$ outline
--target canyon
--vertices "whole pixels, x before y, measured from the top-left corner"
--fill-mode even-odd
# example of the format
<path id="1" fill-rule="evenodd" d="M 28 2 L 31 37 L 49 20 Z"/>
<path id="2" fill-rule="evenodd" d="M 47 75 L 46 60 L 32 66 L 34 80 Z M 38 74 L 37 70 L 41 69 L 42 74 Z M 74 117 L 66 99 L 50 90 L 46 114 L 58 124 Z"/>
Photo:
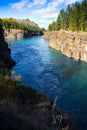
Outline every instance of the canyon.
<path id="1" fill-rule="evenodd" d="M 77 60 L 79 60 L 87 62 L 87 32 L 81 32 L 65 31 L 61 30 L 59 31 L 55 31 L 45 32 L 44 34 L 44 38 L 49 40 L 49 46 L 55 49 L 68 57 L 73 58 Z"/>

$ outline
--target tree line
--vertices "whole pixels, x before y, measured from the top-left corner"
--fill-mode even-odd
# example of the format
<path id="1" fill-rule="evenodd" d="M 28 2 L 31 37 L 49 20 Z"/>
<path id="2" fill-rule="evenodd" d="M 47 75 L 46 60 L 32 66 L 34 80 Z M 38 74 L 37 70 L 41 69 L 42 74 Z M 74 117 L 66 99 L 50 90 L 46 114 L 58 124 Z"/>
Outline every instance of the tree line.
<path id="1" fill-rule="evenodd" d="M 56 21 L 53 21 L 50 25 L 49 23 L 48 29 L 49 31 L 56 30 L 56 31 L 61 29 L 66 30 L 81 31 L 87 31 L 87 0 L 83 0 L 82 2 L 75 2 L 74 4 L 70 5 L 67 6 L 66 9 L 61 9 L 59 13 Z"/>
<path id="2" fill-rule="evenodd" d="M 38 32 L 43 31 L 37 24 L 33 22 L 29 19 L 24 19 L 20 20 L 13 18 L 2 18 L 1 21 L 2 19 L 3 29 L 18 29 L 30 32 Z"/>

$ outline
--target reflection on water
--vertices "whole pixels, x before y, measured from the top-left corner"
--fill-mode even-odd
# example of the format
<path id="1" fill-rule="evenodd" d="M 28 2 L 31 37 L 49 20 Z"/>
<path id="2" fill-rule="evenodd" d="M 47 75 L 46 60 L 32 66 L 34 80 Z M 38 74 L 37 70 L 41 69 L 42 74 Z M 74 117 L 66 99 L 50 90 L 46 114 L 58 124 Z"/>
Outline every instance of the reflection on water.
<path id="1" fill-rule="evenodd" d="M 48 47 L 48 42 L 41 37 L 31 37 L 33 38 L 29 38 L 20 40 L 15 40 L 11 42 L 16 44 L 15 46 L 11 46 L 12 51 L 12 55 L 14 59 L 15 59 L 17 63 L 15 67 L 13 68 L 16 72 L 17 74 L 21 74 L 23 77 L 23 83 L 28 85 L 31 86 L 36 89 L 40 92 L 46 92 L 47 94 L 50 98 L 52 101 L 56 96 L 58 97 L 58 101 L 57 103 L 60 108 L 70 113 L 74 119 L 78 128 L 78 130 L 87 130 L 87 124 L 86 126 L 87 120 L 87 73 L 87 64 L 83 62 L 77 61 L 73 60 L 75 59 L 70 59 L 66 57 L 59 52 L 55 51 L 55 50 Z"/>

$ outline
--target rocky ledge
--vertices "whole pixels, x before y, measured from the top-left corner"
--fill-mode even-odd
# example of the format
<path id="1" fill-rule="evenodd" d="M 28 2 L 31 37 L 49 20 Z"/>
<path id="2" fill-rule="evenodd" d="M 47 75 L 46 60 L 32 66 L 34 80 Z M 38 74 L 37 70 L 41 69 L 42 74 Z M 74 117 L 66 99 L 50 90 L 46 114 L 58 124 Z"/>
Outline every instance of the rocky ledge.
<path id="1" fill-rule="evenodd" d="M 87 32 L 80 32 L 64 31 L 54 31 L 52 32 L 45 32 L 44 34 L 44 38 L 48 39 L 49 41 L 49 46 L 57 50 L 62 52 L 62 54 L 66 55 L 68 57 L 73 58 L 77 60 L 81 60 L 87 62 Z"/>

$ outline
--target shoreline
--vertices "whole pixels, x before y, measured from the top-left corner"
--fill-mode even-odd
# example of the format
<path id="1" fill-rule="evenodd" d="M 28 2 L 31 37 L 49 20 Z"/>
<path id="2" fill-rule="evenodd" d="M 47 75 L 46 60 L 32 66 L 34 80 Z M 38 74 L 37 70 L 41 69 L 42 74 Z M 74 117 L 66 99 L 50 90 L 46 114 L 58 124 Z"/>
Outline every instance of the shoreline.
<path id="1" fill-rule="evenodd" d="M 7 28 L 4 32 L 4 36 L 6 40 L 13 39 L 17 39 L 18 40 L 28 37 L 36 36 L 40 36 L 43 35 L 43 32 L 37 32 L 39 31 L 35 32 L 31 31 L 32 32 L 22 31 L 24 30 L 11 29 L 8 30 Z"/>
<path id="2" fill-rule="evenodd" d="M 87 32 L 76 32 L 68 31 L 64 31 L 60 30 L 62 31 L 55 31 L 45 32 L 44 34 L 44 38 L 49 40 L 49 46 L 53 48 L 58 51 L 59 51 L 66 56 L 70 58 L 74 58 L 74 59 L 83 61 L 87 62 Z"/>

